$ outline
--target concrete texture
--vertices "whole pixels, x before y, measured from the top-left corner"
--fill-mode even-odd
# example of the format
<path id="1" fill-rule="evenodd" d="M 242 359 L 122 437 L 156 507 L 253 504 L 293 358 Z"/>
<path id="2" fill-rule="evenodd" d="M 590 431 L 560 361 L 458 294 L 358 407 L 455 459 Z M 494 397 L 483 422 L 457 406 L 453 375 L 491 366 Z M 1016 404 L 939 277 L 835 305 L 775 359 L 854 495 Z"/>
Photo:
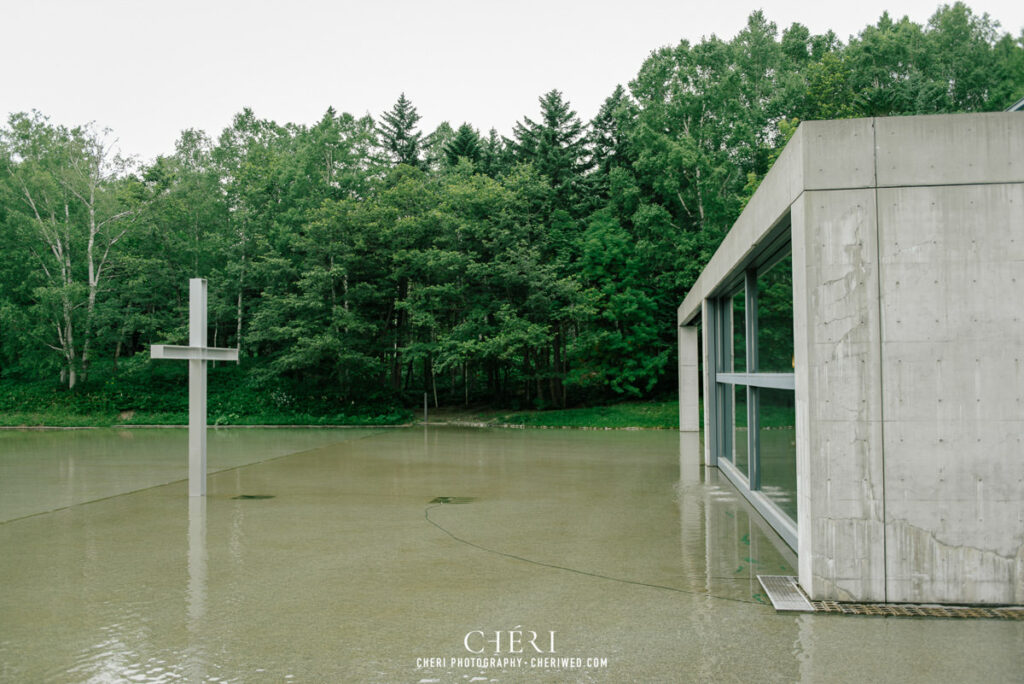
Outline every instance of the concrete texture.
<path id="1" fill-rule="evenodd" d="M 699 430 L 699 398 L 698 385 L 700 378 L 698 363 L 698 339 L 697 328 L 692 326 L 678 326 L 679 387 L 681 388 L 679 406 L 679 431 L 689 431 L 694 432 Z"/>
<path id="2" fill-rule="evenodd" d="M 1024 183 L 935 187 L 906 187 L 878 190 L 882 304 L 885 444 L 887 595 L 894 601 L 951 601 L 977 603 L 1024 603 L 1024 444 L 1024 311 L 1016 297 L 1024 280 Z"/>
<path id="3" fill-rule="evenodd" d="M 887 187 L 1003 183 L 1020 183 L 1024 175 L 1024 138 L 1021 134 L 1021 113 L 996 113 L 988 114 L 875 118 L 877 154 L 877 186 Z"/>
<path id="4" fill-rule="evenodd" d="M 800 198 L 802 225 L 794 225 L 794 240 L 801 236 L 800 273 L 794 273 L 794 310 L 800 310 L 801 335 L 796 341 L 798 414 L 808 418 L 797 447 L 800 515 L 799 546 L 805 588 L 814 597 L 824 596 L 846 600 L 884 601 L 885 560 L 880 375 L 876 230 L 874 192 L 866 189 L 807 192 Z"/>
<path id="5" fill-rule="evenodd" d="M 679 324 L 707 318 L 708 300 L 721 295 L 724 283 L 751 263 L 782 222 L 790 220 L 793 254 L 799 565 L 800 583 L 816 599 L 966 603 L 1024 603 L 1024 310 L 1019 302 L 1024 258 L 1024 115 L 999 113 L 803 123 L 679 309 Z M 711 355 L 705 343 L 705 369 Z"/>

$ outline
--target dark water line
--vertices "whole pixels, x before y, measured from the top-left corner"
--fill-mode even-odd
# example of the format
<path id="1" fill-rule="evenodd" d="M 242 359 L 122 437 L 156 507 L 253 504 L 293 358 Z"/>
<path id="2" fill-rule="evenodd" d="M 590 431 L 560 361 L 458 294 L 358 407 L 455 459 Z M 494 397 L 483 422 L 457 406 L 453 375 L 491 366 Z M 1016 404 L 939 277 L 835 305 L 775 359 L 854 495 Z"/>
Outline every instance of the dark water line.
<path id="1" fill-rule="evenodd" d="M 430 519 L 429 511 L 445 504 L 438 504 L 424 508 L 424 517 L 427 522 L 440 530 L 454 540 L 460 543 L 494 555 L 543 567 L 560 570 L 580 575 L 626 584 L 656 589 L 732 602 L 757 605 L 764 605 L 756 601 L 718 596 L 707 593 L 619 578 L 592 572 L 553 564 L 526 558 L 521 556 L 492 549 L 459 537 L 432 519 Z"/>

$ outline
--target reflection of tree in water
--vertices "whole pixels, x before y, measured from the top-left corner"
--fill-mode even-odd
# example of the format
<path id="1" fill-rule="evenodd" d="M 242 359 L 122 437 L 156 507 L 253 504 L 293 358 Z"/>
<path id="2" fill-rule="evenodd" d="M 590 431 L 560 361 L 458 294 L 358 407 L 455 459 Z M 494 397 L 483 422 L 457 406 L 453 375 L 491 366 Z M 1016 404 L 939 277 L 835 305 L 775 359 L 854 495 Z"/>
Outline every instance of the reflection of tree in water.
<path id="1" fill-rule="evenodd" d="M 732 301 L 733 319 L 733 370 L 737 372 L 746 371 L 746 338 L 745 315 L 745 288 L 741 288 L 739 292 L 733 295 Z"/>
<path id="2" fill-rule="evenodd" d="M 790 253 L 765 273 L 758 273 L 758 370 L 762 372 L 793 372 L 793 336 L 792 257 Z"/>

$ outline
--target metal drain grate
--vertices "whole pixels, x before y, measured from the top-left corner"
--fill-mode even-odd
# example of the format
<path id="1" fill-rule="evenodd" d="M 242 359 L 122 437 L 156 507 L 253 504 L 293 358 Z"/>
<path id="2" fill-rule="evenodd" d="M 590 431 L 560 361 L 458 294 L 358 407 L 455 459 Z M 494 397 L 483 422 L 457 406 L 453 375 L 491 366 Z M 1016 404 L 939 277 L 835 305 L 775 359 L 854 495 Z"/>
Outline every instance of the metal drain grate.
<path id="1" fill-rule="evenodd" d="M 791 576 L 780 576 L 758 575 L 757 578 L 770 599 L 774 608 L 778 611 L 815 612 L 815 609 L 800 590 L 795 577 Z"/>
<path id="2" fill-rule="evenodd" d="M 970 619 L 974 618 L 989 619 L 1002 619 L 1024 621 L 1024 606 L 982 607 L 905 604 L 864 603 L 850 603 L 831 601 L 809 601 L 798 585 L 796 578 L 792 576 L 778 576 L 758 575 L 758 579 L 777 611 L 792 611 L 867 616 L 908 617 L 928 617 Z"/>
<path id="3" fill-rule="evenodd" d="M 437 504 L 466 504 L 475 501 L 475 498 L 471 497 L 462 497 L 440 496 L 433 499 L 428 503 Z"/>
<path id="4" fill-rule="evenodd" d="M 831 601 L 816 601 L 811 603 L 815 612 L 850 615 L 884 616 L 895 617 L 933 617 L 966 619 L 977 618 L 1020 620 L 1024 622 L 1024 607 L 1006 607 L 996 608 L 903 604 L 877 604 L 843 603 Z"/>

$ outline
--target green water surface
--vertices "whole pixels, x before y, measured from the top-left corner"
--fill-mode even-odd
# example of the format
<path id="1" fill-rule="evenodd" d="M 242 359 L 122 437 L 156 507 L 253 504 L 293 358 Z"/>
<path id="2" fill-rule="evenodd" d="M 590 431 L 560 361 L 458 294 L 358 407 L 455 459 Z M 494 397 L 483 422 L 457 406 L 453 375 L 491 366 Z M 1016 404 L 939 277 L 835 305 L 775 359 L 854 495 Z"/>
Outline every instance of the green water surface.
<path id="1" fill-rule="evenodd" d="M 795 559 L 716 470 L 700 467 L 697 438 L 667 431 L 637 432 L 408 428 L 358 431 L 244 430 L 210 433 L 209 496 L 190 500 L 186 493 L 184 431 L 111 431 L 0 434 L 0 673 L 4 682 L 220 681 L 225 682 L 715 682 L 1016 681 L 1024 667 L 1024 625 L 1007 621 L 880 618 L 778 614 L 763 602 L 756 574 L 795 574 Z M 509 634 L 531 632 L 552 637 L 539 655 L 521 641 L 516 655 Z M 530 663 L 537 656 L 569 659 Z M 493 659 L 523 656 L 521 663 Z"/>

